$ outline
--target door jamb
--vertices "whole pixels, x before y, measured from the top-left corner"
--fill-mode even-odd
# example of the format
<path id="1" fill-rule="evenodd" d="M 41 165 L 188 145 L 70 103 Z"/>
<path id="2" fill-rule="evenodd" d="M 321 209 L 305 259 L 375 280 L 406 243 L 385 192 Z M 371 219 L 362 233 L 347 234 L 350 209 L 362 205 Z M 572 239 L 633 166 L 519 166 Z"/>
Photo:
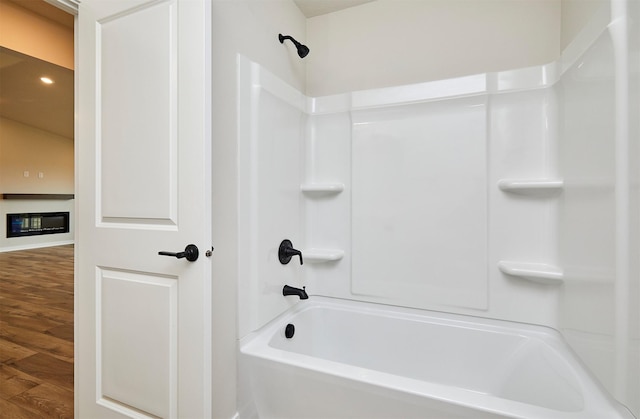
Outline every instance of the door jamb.
<path id="1" fill-rule="evenodd" d="M 78 74 L 79 70 L 78 49 L 78 21 L 80 0 L 43 0 L 47 3 L 61 10 L 74 16 L 74 80 L 74 113 L 75 117 L 74 124 L 74 168 L 79 167 L 79 142 L 77 137 L 78 129 L 78 117 L 80 110 L 78 109 L 79 91 Z M 74 246 L 74 413 L 79 411 L 78 385 L 79 381 L 78 360 L 78 335 L 79 331 L 78 306 L 78 279 L 77 246 Z M 77 168 L 74 172 L 74 215 L 74 242 L 78 235 L 79 224 L 78 219 L 78 194 L 79 190 Z"/>

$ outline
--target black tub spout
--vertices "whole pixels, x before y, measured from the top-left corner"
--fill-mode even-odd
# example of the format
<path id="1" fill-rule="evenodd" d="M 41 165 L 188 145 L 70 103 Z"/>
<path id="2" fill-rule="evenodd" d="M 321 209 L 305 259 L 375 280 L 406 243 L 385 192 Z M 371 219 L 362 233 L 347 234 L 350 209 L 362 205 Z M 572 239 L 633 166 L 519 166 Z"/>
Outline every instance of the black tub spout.
<path id="1" fill-rule="evenodd" d="M 301 301 L 309 298 L 305 290 L 306 286 L 301 289 L 285 285 L 283 288 L 283 296 L 295 295 L 299 297 Z"/>

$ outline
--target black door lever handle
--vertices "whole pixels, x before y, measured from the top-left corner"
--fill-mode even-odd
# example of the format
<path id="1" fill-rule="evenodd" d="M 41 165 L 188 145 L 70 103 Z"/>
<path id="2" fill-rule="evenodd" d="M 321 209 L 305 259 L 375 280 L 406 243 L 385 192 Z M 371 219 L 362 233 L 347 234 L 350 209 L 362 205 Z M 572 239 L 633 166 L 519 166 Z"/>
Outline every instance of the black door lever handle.
<path id="1" fill-rule="evenodd" d="M 186 246 L 184 251 L 175 253 L 174 252 L 162 251 L 158 252 L 158 255 L 169 256 L 175 257 L 179 259 L 184 258 L 191 262 L 196 261 L 199 256 L 199 251 L 196 245 L 190 244 Z"/>

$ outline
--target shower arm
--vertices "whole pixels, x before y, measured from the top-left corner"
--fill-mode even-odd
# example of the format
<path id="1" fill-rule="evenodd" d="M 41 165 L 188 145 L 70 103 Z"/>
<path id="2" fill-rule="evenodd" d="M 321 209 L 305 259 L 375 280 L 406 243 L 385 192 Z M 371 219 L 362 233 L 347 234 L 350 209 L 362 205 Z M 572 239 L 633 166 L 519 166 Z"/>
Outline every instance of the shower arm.
<path id="1" fill-rule="evenodd" d="M 281 44 L 285 44 L 284 43 L 285 40 L 289 40 L 295 45 L 299 57 L 302 58 L 306 57 L 309 53 L 309 48 L 305 45 L 302 44 L 296 40 L 292 37 L 291 36 L 279 34 L 278 38 Z"/>

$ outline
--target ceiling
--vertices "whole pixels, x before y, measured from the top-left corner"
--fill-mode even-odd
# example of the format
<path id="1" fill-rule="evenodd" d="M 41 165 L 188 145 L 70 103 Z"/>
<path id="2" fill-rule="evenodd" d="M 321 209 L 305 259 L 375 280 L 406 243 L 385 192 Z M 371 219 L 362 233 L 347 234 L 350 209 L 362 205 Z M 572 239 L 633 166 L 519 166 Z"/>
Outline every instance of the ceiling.
<path id="1" fill-rule="evenodd" d="M 46 131 L 69 138 L 74 138 L 74 80 L 73 71 L 33 57 L 0 46 L 0 116 Z M 74 22 L 73 16 L 41 0 L 10 0 L 11 2 L 32 12 L 38 14 L 66 27 L 73 28 Z M 43 84 L 39 79 L 44 76 L 51 78 L 55 82 L 50 85 Z"/>
<path id="2" fill-rule="evenodd" d="M 307 18 L 334 12 L 366 3 L 370 2 L 375 0 L 293 0 Z"/>
<path id="3" fill-rule="evenodd" d="M 0 116 L 46 131 L 69 138 L 74 138 L 74 78 L 73 71 L 0 46 Z M 55 83 L 47 85 L 39 80 L 44 76 L 49 77 Z"/>
<path id="4" fill-rule="evenodd" d="M 0 116 L 46 131 L 69 138 L 74 138 L 74 90 L 73 71 L 0 46 Z M 341 10 L 375 0 L 294 0 L 304 15 L 308 18 Z M 17 4 L 67 27 L 73 27 L 73 16 L 70 15 L 43 1 L 25 0 L 9 0 Z M 39 80 L 44 75 L 54 80 L 54 84 L 46 85 Z"/>

